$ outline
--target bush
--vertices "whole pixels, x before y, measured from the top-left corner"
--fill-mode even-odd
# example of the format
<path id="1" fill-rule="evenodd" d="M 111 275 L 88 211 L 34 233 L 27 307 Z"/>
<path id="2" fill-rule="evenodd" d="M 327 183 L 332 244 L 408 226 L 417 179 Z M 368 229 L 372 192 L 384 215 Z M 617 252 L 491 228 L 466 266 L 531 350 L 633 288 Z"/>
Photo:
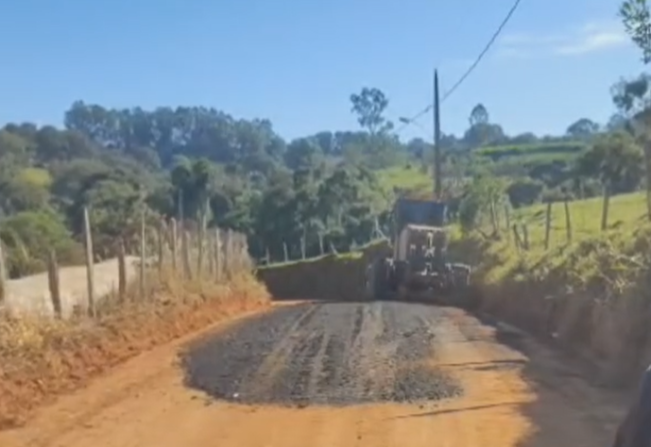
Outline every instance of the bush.
<path id="1" fill-rule="evenodd" d="M 60 262 L 64 264 L 79 261 L 83 262 L 83 258 L 79 259 L 79 255 L 83 253 L 79 246 L 72 238 L 65 225 L 63 218 L 54 211 L 24 211 L 3 219 L 0 223 L 0 238 L 7 249 L 7 268 L 9 276 L 13 278 L 39 272 L 45 270 L 45 262 L 51 249 L 55 252 Z"/>
<path id="2" fill-rule="evenodd" d="M 541 181 L 533 180 L 528 178 L 524 178 L 515 181 L 508 186 L 506 192 L 513 207 L 519 207 L 529 205 L 539 201 L 545 185 Z"/>

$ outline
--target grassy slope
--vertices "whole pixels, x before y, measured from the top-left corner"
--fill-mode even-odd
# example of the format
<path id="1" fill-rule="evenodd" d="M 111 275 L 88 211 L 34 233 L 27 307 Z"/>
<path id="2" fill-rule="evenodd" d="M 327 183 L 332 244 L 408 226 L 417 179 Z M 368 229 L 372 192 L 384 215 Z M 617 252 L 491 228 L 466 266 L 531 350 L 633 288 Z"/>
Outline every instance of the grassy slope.
<path id="1" fill-rule="evenodd" d="M 610 379 L 619 379 L 639 370 L 651 358 L 651 337 L 647 334 L 651 316 L 647 290 L 651 269 L 651 227 L 645 219 L 646 209 L 644 195 L 638 193 L 613 197 L 608 230 L 601 233 L 600 226 L 602 202 L 597 198 L 570 203 L 573 229 L 572 243 L 567 242 L 564 210 L 561 204 L 554 205 L 549 250 L 544 249 L 544 205 L 539 205 L 521 210 L 514 218 L 527 223 L 531 247 L 528 252 L 519 252 L 510 237 L 507 241 L 505 232 L 501 241 L 489 241 L 477 235 L 471 235 L 457 242 L 456 250 L 478 266 L 475 279 L 484 289 L 484 304 L 488 310 L 544 336 L 552 335 L 559 342 L 599 361 Z"/>
<path id="2" fill-rule="evenodd" d="M 568 162 L 575 159 L 585 146 L 579 142 L 561 142 L 559 143 L 543 143 L 537 144 L 485 147 L 477 149 L 475 153 L 487 161 L 494 157 L 497 163 L 505 165 L 514 164 L 530 166 L 540 164 L 547 164 L 555 162 Z M 389 189 L 397 188 L 406 191 L 411 191 L 419 194 L 423 193 L 427 194 L 432 188 L 432 179 L 430 175 L 422 170 L 419 164 L 415 162 L 408 166 L 396 166 L 378 171 L 380 182 Z"/>
<path id="3" fill-rule="evenodd" d="M 563 263 L 563 256 L 567 256 L 580 245 L 606 241 L 620 247 L 627 241 L 633 238 L 634 232 L 644 226 L 646 211 L 644 194 L 634 193 L 614 197 L 611 201 L 608 222 L 609 231 L 601 233 L 602 198 L 596 198 L 570 202 L 569 207 L 572 232 L 572 244 L 567 243 L 566 217 L 563 204 L 557 203 L 552 206 L 550 241 L 550 251 L 544 251 L 546 205 L 538 204 L 515 212 L 512 219 L 526 224 L 529 232 L 530 250 L 524 257 L 533 261 L 543 259 L 547 262 Z M 509 265 L 521 260 L 513 243 L 494 243 L 493 248 L 499 258 L 506 261 L 493 267 L 490 272 L 498 277 L 508 274 Z"/>
<path id="4" fill-rule="evenodd" d="M 378 173 L 380 184 L 384 185 L 388 188 L 397 188 L 405 190 L 431 190 L 432 180 L 428 173 L 423 172 L 418 164 L 414 163 L 409 169 L 405 166 L 397 166 L 378 171 Z"/>

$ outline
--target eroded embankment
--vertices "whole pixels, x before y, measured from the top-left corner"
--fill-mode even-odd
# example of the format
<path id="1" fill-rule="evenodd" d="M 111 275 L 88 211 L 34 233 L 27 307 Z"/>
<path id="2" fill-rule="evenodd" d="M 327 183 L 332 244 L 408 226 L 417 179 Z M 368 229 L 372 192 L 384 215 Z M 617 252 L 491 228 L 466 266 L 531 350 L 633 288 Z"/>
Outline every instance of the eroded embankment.
<path id="1" fill-rule="evenodd" d="M 474 235 L 453 243 L 450 250 L 475 266 L 474 280 L 482 293 L 482 310 L 553 342 L 559 346 L 570 350 L 597 367 L 596 375 L 600 382 L 612 384 L 636 382 L 642 368 L 646 367 L 651 359 L 651 333 L 647 330 L 651 323 L 651 301 L 648 296 L 651 276 L 651 230 L 644 228 L 632 235 L 611 234 L 545 250 L 539 249 L 521 253 L 506 241 L 496 242 Z"/>
<path id="2" fill-rule="evenodd" d="M 387 242 L 380 242 L 367 246 L 358 252 L 338 255 L 331 255 L 301 262 L 296 262 L 260 268 L 257 273 L 258 277 L 265 285 L 275 300 L 290 300 L 303 299 L 333 301 L 356 301 L 364 299 L 365 275 L 365 270 L 368 264 L 376 255 L 386 252 L 388 248 Z"/>
<path id="3" fill-rule="evenodd" d="M 144 351 L 205 328 L 216 322 L 247 311 L 266 307 L 270 302 L 267 291 L 247 273 L 243 273 L 222 284 L 176 281 L 171 276 L 151 298 L 124 303 L 93 320 L 87 319 L 59 321 L 48 319 L 13 318 L 0 314 L 0 429 L 23 424 L 36 408 L 60 395 L 83 387 L 89 380 Z"/>

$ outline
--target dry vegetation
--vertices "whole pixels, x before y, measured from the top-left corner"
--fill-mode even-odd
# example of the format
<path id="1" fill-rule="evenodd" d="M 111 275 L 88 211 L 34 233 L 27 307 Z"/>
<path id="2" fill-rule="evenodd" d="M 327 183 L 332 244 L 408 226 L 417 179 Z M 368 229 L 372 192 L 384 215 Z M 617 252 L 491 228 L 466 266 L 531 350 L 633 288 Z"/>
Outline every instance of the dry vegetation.
<path id="1" fill-rule="evenodd" d="M 160 271 L 149 271 L 146 278 L 147 288 L 145 296 L 141 295 L 139 283 L 129 285 L 125 298 L 120 301 L 117 297 L 101 300 L 95 317 L 74 317 L 70 319 L 57 319 L 25 315 L 13 316 L 6 312 L 0 316 L 0 415 L 0 429 L 22 424 L 38 406 L 48 402 L 57 395 L 74 390 L 108 369 L 148 349 L 209 326 L 236 314 L 265 307 L 270 301 L 266 288 L 252 277 L 250 260 L 234 259 L 232 263 L 224 259 L 225 271 L 220 282 L 210 270 L 204 274 L 182 275 L 166 266 Z"/>

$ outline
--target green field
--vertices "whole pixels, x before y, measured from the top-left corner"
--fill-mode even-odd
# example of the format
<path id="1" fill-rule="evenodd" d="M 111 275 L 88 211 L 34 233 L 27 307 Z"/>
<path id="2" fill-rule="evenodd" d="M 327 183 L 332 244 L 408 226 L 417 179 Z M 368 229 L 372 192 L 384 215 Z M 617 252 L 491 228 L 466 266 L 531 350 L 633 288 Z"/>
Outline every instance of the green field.
<path id="1" fill-rule="evenodd" d="M 647 211 L 646 207 L 645 194 L 640 192 L 615 196 L 610 201 L 608 220 L 608 229 L 626 233 L 630 233 L 644 223 Z M 569 202 L 569 209 L 573 240 L 583 239 L 587 237 L 598 236 L 601 232 L 601 220 L 603 205 L 603 199 L 598 197 L 589 199 Z M 528 225 L 532 245 L 544 244 L 546 204 L 537 204 L 514 212 L 513 218 Z M 550 239 L 557 242 L 566 240 L 566 217 L 563 203 L 556 203 L 552 205 Z"/>
<path id="2" fill-rule="evenodd" d="M 545 225 L 546 205 L 539 204 L 513 211 L 511 218 L 511 224 L 516 222 L 526 224 L 529 236 L 530 251 L 517 251 L 512 231 L 506 232 L 506 212 L 500 213 L 500 226 L 502 230 L 502 240 L 490 244 L 485 254 L 495 259 L 488 270 L 487 280 L 498 281 L 525 265 L 530 274 L 540 274 L 544 276 L 546 271 L 562 266 L 578 277 L 593 277 L 600 273 L 595 270 L 604 269 L 604 262 L 609 263 L 621 258 L 620 254 L 638 251 L 634 248 L 644 237 L 640 231 L 648 228 L 645 194 L 637 192 L 613 197 L 610 202 L 607 232 L 601 231 L 601 221 L 603 202 L 601 197 L 569 202 L 569 208 L 571 223 L 571 242 L 568 242 L 565 212 L 563 203 L 552 204 L 549 249 L 545 251 Z"/>
<path id="3" fill-rule="evenodd" d="M 586 147 L 585 143 L 574 141 L 569 141 L 565 142 L 543 143 L 530 144 L 490 146 L 479 148 L 474 152 L 479 155 L 494 158 L 510 157 L 517 156 L 529 156 L 535 154 L 578 154 L 583 151 Z"/>
<path id="4" fill-rule="evenodd" d="M 378 175 L 380 184 L 391 190 L 398 189 L 405 191 L 427 192 L 431 190 L 433 183 L 433 179 L 426 173 L 422 171 L 421 166 L 415 163 L 413 165 L 405 166 L 398 166 L 385 169 L 378 171 Z"/>

